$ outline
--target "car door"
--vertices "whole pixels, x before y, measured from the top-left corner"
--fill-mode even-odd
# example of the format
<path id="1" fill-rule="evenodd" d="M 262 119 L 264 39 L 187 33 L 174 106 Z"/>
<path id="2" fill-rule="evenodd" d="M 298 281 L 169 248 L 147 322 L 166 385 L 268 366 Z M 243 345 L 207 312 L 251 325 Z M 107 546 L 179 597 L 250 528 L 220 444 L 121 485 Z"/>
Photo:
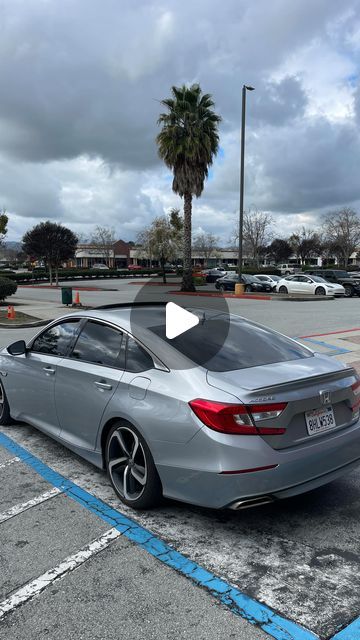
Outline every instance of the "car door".
<path id="1" fill-rule="evenodd" d="M 314 287 L 312 281 L 306 276 L 296 276 L 296 278 L 298 285 L 297 291 L 300 293 L 305 294 L 312 294 L 314 291 Z"/>
<path id="2" fill-rule="evenodd" d="M 298 281 L 298 277 L 296 276 L 287 276 L 283 281 L 283 285 L 285 285 L 289 293 L 299 293 L 300 284 Z"/>
<path id="3" fill-rule="evenodd" d="M 55 404 L 55 382 L 59 365 L 64 356 L 68 354 L 80 328 L 80 318 L 74 318 L 61 321 L 46 329 L 34 339 L 25 355 L 12 357 L 8 371 L 8 376 L 12 378 L 7 387 L 7 393 L 13 415 L 16 419 L 28 422 L 52 435 L 59 435 L 60 427 Z"/>
<path id="4" fill-rule="evenodd" d="M 124 415 L 130 420 L 139 418 L 139 412 L 143 411 L 147 412 L 150 408 L 144 402 L 151 383 L 151 376 L 155 369 L 154 361 L 151 355 L 136 339 L 129 335 L 125 341 L 125 370 L 120 382 L 116 399 L 118 407 L 122 409 L 122 415 Z"/>
<path id="5" fill-rule="evenodd" d="M 58 368 L 55 389 L 55 401 L 61 429 L 60 436 L 63 440 L 75 446 L 90 449 L 95 449 L 97 432 L 105 409 L 114 394 L 123 375 L 124 367 L 123 342 L 123 334 L 121 330 L 108 323 L 89 318 L 83 326 L 69 357 L 63 359 Z"/>

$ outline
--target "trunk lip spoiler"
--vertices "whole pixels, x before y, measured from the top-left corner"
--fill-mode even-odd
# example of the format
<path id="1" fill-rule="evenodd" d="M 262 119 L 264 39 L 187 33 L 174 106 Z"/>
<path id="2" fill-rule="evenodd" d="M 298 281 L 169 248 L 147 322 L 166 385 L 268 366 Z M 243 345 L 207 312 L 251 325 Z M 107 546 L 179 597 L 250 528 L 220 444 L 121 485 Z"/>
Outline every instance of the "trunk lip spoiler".
<path id="1" fill-rule="evenodd" d="M 276 384 L 277 383 L 267 386 L 263 386 L 251 389 L 252 392 L 258 392 L 260 391 L 265 393 L 284 388 L 299 388 L 299 386 L 306 386 L 312 383 L 331 381 L 339 380 L 348 377 L 356 377 L 357 373 L 354 368 L 350 367 L 343 370 L 325 373 L 289 381 L 283 382 Z"/>

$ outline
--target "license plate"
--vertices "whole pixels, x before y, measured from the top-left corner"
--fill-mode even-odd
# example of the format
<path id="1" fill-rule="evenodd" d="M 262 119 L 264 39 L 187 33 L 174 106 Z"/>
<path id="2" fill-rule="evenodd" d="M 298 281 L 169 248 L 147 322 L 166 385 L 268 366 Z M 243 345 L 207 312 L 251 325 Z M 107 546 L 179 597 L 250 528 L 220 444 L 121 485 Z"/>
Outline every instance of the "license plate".
<path id="1" fill-rule="evenodd" d="M 305 417 L 308 435 L 314 435 L 321 432 L 329 430 L 336 427 L 336 423 L 332 406 L 329 406 L 325 408 L 321 408 L 311 411 L 305 413 Z"/>

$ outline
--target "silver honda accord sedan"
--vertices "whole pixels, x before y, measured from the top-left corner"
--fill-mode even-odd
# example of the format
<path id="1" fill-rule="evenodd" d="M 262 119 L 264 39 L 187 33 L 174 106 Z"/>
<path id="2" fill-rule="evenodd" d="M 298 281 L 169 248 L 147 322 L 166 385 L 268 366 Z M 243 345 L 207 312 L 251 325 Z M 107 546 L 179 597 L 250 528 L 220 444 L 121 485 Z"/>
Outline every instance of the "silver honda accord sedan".
<path id="1" fill-rule="evenodd" d="M 132 304 L 68 314 L 47 325 L 27 345 L 20 340 L 0 352 L 1 425 L 8 425 L 13 420 L 26 422 L 47 434 L 98 467 L 106 469 L 115 492 L 125 504 L 140 510 L 158 504 L 163 496 L 207 507 L 236 509 L 259 505 L 305 492 L 336 479 L 360 463 L 360 380 L 354 370 L 331 358 L 314 353 L 297 342 L 267 328 L 235 315 L 227 315 L 215 310 L 188 309 L 201 318 L 198 325 L 171 340 L 166 338 L 164 304 L 145 304 L 133 315 Z M 228 323 L 225 340 L 219 340 L 224 323 Z"/>

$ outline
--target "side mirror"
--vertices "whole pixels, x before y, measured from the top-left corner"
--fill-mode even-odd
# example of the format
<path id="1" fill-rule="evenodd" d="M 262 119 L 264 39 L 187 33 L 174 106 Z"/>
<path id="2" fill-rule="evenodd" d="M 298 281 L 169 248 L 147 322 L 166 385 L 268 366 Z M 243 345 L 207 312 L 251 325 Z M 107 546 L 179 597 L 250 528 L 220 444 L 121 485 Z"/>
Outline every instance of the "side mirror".
<path id="1" fill-rule="evenodd" d="M 7 351 L 12 355 L 14 356 L 23 355 L 25 354 L 27 350 L 25 341 L 24 340 L 20 340 L 13 343 L 7 347 Z"/>

